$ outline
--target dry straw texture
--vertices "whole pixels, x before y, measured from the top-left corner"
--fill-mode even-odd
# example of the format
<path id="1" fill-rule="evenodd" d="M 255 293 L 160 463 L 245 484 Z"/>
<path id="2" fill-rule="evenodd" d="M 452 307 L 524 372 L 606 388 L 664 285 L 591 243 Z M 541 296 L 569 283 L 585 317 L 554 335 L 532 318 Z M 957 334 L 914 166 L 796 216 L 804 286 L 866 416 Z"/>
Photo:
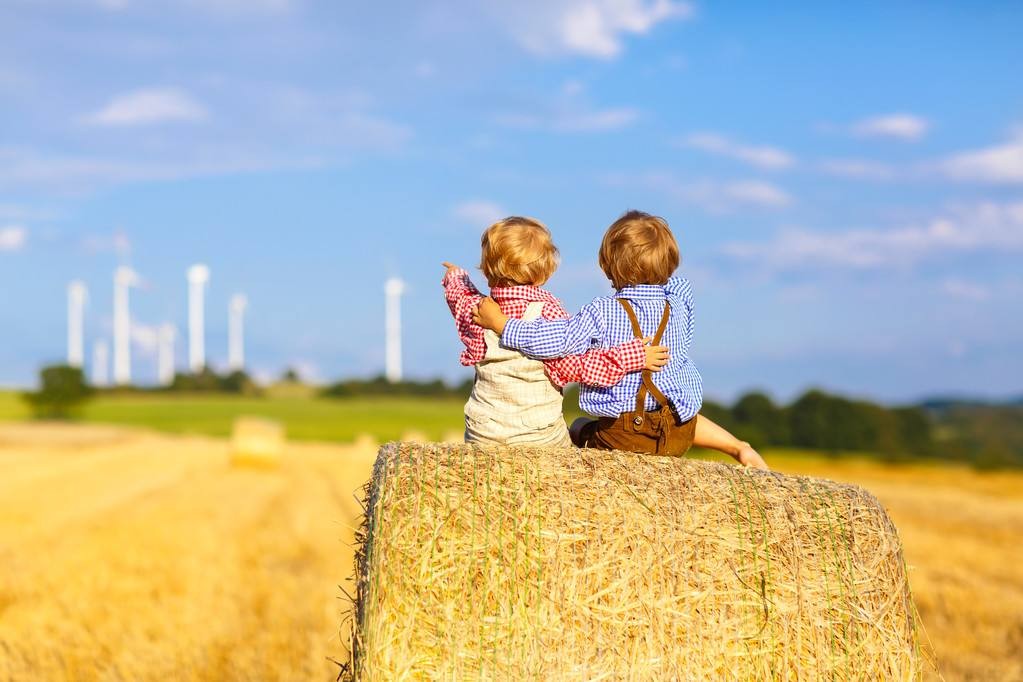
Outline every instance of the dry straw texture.
<path id="1" fill-rule="evenodd" d="M 357 564 L 357 591 L 354 612 L 352 674 L 358 680 L 444 679 L 909 680 L 920 675 L 915 619 L 898 534 L 876 499 L 862 489 L 818 479 L 752 471 L 706 462 L 584 450 L 500 448 L 402 443 L 381 449 L 367 491 L 365 524 Z"/>

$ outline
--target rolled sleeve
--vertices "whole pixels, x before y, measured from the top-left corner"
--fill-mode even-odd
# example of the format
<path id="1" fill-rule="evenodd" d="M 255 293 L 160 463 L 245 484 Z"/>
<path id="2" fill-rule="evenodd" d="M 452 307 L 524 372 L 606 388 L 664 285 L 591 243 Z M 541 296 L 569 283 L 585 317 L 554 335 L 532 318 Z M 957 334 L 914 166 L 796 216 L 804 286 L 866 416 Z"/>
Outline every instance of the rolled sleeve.
<path id="1" fill-rule="evenodd" d="M 590 305 L 568 320 L 546 320 L 540 319 L 527 322 L 520 320 L 508 320 L 501 337 L 502 346 L 517 350 L 530 357 L 542 360 L 573 355 L 583 354 L 591 348 L 600 345 L 600 317 Z"/>

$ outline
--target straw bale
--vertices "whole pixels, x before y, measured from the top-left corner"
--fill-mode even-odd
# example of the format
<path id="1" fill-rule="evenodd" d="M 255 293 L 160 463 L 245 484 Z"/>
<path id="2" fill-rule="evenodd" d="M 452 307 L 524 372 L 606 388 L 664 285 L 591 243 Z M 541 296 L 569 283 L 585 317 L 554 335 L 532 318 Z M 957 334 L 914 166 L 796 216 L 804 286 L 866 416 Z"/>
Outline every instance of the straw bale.
<path id="1" fill-rule="evenodd" d="M 231 452 L 230 461 L 233 466 L 274 468 L 279 465 L 285 442 L 284 425 L 272 420 L 254 417 L 239 417 L 234 421 L 231 442 Z"/>
<path id="2" fill-rule="evenodd" d="M 600 451 L 391 443 L 380 449 L 366 493 L 366 512 L 357 559 L 349 676 L 358 680 L 436 679 L 561 680 L 906 680 L 918 678 L 920 667 L 916 619 L 897 531 L 875 497 L 860 488 L 819 479 L 756 471 L 711 462 Z"/>

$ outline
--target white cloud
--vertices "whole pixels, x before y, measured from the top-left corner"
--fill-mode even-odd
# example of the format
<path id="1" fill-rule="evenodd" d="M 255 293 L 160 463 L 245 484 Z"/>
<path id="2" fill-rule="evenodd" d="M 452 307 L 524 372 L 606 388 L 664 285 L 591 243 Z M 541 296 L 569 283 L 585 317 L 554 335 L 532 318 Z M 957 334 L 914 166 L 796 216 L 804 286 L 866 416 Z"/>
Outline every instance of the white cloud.
<path id="1" fill-rule="evenodd" d="M 937 170 L 951 179 L 992 183 L 1023 183 L 1023 129 L 1017 129 L 1006 143 L 977 150 L 960 153 L 938 162 Z"/>
<path id="2" fill-rule="evenodd" d="M 510 214 L 501 205 L 489 200 L 474 199 L 461 202 L 452 208 L 452 215 L 460 221 L 477 228 L 483 228 Z"/>
<path id="3" fill-rule="evenodd" d="M 36 207 L 14 204 L 0 204 L 0 220 L 19 221 L 50 221 L 59 218 L 60 213 L 53 209 Z"/>
<path id="4" fill-rule="evenodd" d="M 720 214 L 743 210 L 776 210 L 785 208 L 794 202 L 793 198 L 783 189 L 772 183 L 756 179 L 725 181 L 705 179 L 683 179 L 666 172 L 649 172 L 642 174 L 607 174 L 601 179 L 605 184 L 618 187 L 638 186 L 663 193 L 680 203 L 697 207 L 709 213 Z"/>
<path id="5" fill-rule="evenodd" d="M 915 141 L 920 139 L 929 131 L 930 123 L 922 117 L 907 113 L 894 113 L 865 119 L 853 125 L 852 129 L 855 134 L 866 137 L 879 137 L 892 138 L 907 141 Z"/>
<path id="6" fill-rule="evenodd" d="M 4 227 L 0 227 L 0 252 L 9 251 L 7 252 L 19 251 L 24 247 L 28 239 L 28 232 L 25 227 L 18 225 L 9 225 Z"/>
<path id="7" fill-rule="evenodd" d="M 991 295 L 990 291 L 987 287 L 968 281 L 956 279 L 947 279 L 942 284 L 941 290 L 946 294 L 954 298 L 958 298 L 978 302 L 984 301 L 989 299 Z"/>
<path id="8" fill-rule="evenodd" d="M 181 89 L 156 87 L 143 89 L 115 96 L 101 109 L 84 117 L 85 123 L 101 126 L 134 126 L 173 122 L 199 122 L 208 118 L 208 111 L 188 93 Z"/>
<path id="9" fill-rule="evenodd" d="M 724 182 L 705 180 L 689 182 L 676 180 L 668 176 L 653 175 L 647 177 L 648 184 L 667 193 L 680 202 L 699 207 L 711 213 L 726 213 L 735 210 L 750 208 L 761 209 L 777 209 L 786 207 L 792 203 L 792 198 L 782 189 L 768 182 L 756 180 L 732 181 Z"/>
<path id="10" fill-rule="evenodd" d="M 709 132 L 692 133 L 680 140 L 680 144 L 687 147 L 701 150 L 713 154 L 735 159 L 758 168 L 773 170 L 789 168 L 794 164 L 794 158 L 786 151 L 776 147 L 745 145 L 720 134 Z"/>
<path id="11" fill-rule="evenodd" d="M 589 133 L 604 132 L 622 129 L 630 126 L 639 118 L 640 112 L 632 108 L 625 107 L 593 110 L 589 110 L 573 108 L 554 111 L 542 114 L 534 113 L 525 114 L 521 113 L 501 114 L 496 117 L 496 122 L 507 127 L 529 130 L 542 130 L 561 133 Z"/>
<path id="12" fill-rule="evenodd" d="M 882 181 L 896 178 L 896 170 L 887 164 L 870 160 L 852 159 L 831 159 L 822 161 L 819 166 L 824 173 L 837 176 L 858 179 Z"/>
<path id="13" fill-rule="evenodd" d="M 667 0 L 533 0 L 514 3 L 494 3 L 492 7 L 512 35 L 526 50 L 538 55 L 571 54 L 610 60 L 623 52 L 623 40 L 626 35 L 644 35 L 657 25 L 667 20 L 689 18 L 694 12 L 690 3 Z"/>
<path id="14" fill-rule="evenodd" d="M 0 188 L 41 188 L 47 191 L 74 195 L 89 192 L 101 187 L 137 182 L 171 180 L 193 177 L 264 171 L 269 169 L 318 167 L 323 164 L 317 159 L 281 159 L 265 158 L 236 149 L 224 150 L 222 154 L 208 153 L 200 157 L 193 156 L 142 160 L 119 158 L 104 158 L 81 156 L 45 156 L 29 151 L 0 148 Z"/>
<path id="15" fill-rule="evenodd" d="M 828 268 L 867 269 L 912 265 L 924 259 L 950 253 L 984 251 L 1023 251 L 1023 202 L 1005 204 L 987 203 L 954 208 L 922 225 L 888 229 L 862 229 L 839 232 L 820 232 L 804 230 L 785 230 L 767 242 L 733 242 L 722 247 L 724 253 L 735 258 L 761 264 L 768 269 L 789 270 Z"/>

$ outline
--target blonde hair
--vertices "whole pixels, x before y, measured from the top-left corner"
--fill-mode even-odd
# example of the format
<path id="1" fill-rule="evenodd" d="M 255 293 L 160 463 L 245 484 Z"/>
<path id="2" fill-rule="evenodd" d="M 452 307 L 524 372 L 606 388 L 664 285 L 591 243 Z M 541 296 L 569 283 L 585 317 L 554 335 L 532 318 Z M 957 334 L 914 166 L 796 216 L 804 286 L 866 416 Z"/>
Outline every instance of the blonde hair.
<path id="1" fill-rule="evenodd" d="M 549 229 L 542 223 L 532 218 L 512 216 L 492 224 L 483 234 L 481 240 L 482 249 L 480 267 L 491 287 L 503 285 L 541 285 L 547 281 L 558 266 L 559 252 L 553 242 Z"/>
<path id="2" fill-rule="evenodd" d="M 662 218 L 639 211 L 632 210 L 625 213 L 610 226 L 604 236 L 599 251 L 599 265 L 616 290 L 635 284 L 665 284 L 680 264 L 678 245 L 666 221 Z"/>

